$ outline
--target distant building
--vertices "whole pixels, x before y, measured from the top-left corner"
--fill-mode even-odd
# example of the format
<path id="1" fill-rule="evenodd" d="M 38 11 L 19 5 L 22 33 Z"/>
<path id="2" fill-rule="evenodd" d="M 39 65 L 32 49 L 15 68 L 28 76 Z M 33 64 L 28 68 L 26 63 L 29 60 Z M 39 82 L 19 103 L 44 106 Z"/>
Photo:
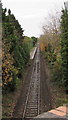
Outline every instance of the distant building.
<path id="1" fill-rule="evenodd" d="M 64 3 L 66 9 L 68 10 L 68 1 Z"/>

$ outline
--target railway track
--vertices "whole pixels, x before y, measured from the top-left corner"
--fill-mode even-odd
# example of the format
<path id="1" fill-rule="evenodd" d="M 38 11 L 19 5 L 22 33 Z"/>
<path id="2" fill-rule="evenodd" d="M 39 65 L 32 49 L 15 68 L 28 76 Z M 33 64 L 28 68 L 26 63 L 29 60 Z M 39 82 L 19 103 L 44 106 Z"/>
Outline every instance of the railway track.
<path id="1" fill-rule="evenodd" d="M 31 77 L 30 83 L 27 96 L 24 110 L 23 114 L 23 118 L 32 118 L 38 115 L 39 115 L 40 109 L 40 58 L 39 53 L 39 49 L 38 47 L 37 52 L 35 58 L 34 64 Z"/>

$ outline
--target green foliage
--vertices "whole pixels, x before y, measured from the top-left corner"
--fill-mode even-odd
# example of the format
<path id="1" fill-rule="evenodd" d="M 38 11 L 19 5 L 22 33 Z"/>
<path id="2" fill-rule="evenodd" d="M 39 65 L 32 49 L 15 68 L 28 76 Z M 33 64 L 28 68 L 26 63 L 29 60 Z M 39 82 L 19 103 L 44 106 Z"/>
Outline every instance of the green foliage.
<path id="1" fill-rule="evenodd" d="M 31 50 L 33 47 L 33 39 L 29 37 L 25 36 L 24 38 L 24 42 L 23 40 L 24 44 L 27 44 L 29 50 Z"/>
<path id="2" fill-rule="evenodd" d="M 45 50 L 45 58 L 47 58 L 49 63 L 52 65 L 54 65 L 55 60 L 56 62 L 56 58 L 55 49 L 50 45 L 52 44 L 48 44 L 47 50 Z"/>
<path id="3" fill-rule="evenodd" d="M 48 61 L 51 67 L 53 72 L 52 73 L 53 78 L 52 76 L 52 78 L 56 84 L 58 84 L 60 86 L 66 87 L 66 91 L 68 94 L 68 67 L 67 69 L 68 63 L 68 10 L 66 10 L 68 9 L 62 10 L 62 13 L 60 26 L 61 30 L 60 28 L 61 31 L 60 31 L 57 29 L 58 30 L 56 34 L 56 31 L 52 31 L 54 30 L 55 27 L 51 26 L 49 26 L 47 30 L 46 26 L 44 26 L 44 33 L 41 37 L 40 39 L 42 39 L 42 41 L 45 45 L 45 53 L 44 55 L 45 57 Z M 49 29 L 52 27 L 53 29 Z M 55 21 L 54 22 L 55 24 Z"/>
<path id="4" fill-rule="evenodd" d="M 52 78 L 56 83 L 57 84 L 60 86 L 65 86 L 66 88 L 67 93 L 68 91 L 68 85 L 67 87 L 68 83 L 68 68 L 67 70 L 68 62 L 68 51 L 67 53 L 68 49 L 68 12 L 66 9 L 62 11 L 61 22 L 61 41 L 60 42 L 61 48 L 58 54 L 57 54 L 55 49 L 57 48 L 52 48 L 54 47 L 50 45 L 52 44 L 48 44 L 47 50 L 46 53 L 46 57 L 51 65 L 52 65 L 53 75 L 52 73 Z"/>
<path id="5" fill-rule="evenodd" d="M 11 15 L 11 10 L 9 8 L 8 12 L 8 15 Z"/>
<path id="6" fill-rule="evenodd" d="M 35 46 L 37 42 L 37 38 L 33 36 L 34 37 L 31 37 L 33 41 L 33 46 Z"/>
<path id="7" fill-rule="evenodd" d="M 62 64 L 62 81 L 64 85 L 65 85 L 67 89 L 66 88 L 68 94 L 68 67 L 67 69 L 68 63 L 68 13 L 67 9 L 63 10 L 62 9 L 61 23 L 61 50 Z"/>
<path id="8" fill-rule="evenodd" d="M 58 57 L 55 62 L 53 67 L 52 80 L 56 82 L 55 83 L 59 85 L 59 86 L 63 85 L 61 81 L 62 77 L 61 64 L 62 61 L 60 57 Z"/>
<path id="9" fill-rule="evenodd" d="M 64 90 L 66 87 L 66 91 L 68 94 L 68 67 L 67 69 L 68 63 L 68 10 L 64 9 L 66 10 L 62 10 L 62 13 L 60 27 L 62 29 L 57 29 L 57 33 L 55 27 L 56 26 L 57 26 L 54 20 L 54 22 L 53 22 L 55 26 L 53 26 L 53 24 L 48 25 L 48 29 L 45 25 L 44 28 L 44 34 L 40 37 L 40 41 L 42 42 L 39 42 L 44 44 L 44 46 L 45 50 L 44 48 L 45 53 L 44 55 L 47 60 L 48 60 L 49 64 L 52 69 L 52 80 L 57 84 L 60 86 L 63 86 Z"/>
<path id="10" fill-rule="evenodd" d="M 2 76 L 3 74 L 3 89 L 11 91 L 14 91 L 16 87 L 16 85 L 21 77 L 24 71 L 25 67 L 27 64 L 29 60 L 30 56 L 30 49 L 32 48 L 32 44 L 30 39 L 29 38 L 29 42 L 24 42 L 25 40 L 23 34 L 24 31 L 23 30 L 21 27 L 21 26 L 18 21 L 12 13 L 11 15 L 11 11 L 9 8 L 8 12 L 8 16 L 7 13 L 6 15 L 7 9 L 2 9 L 2 18 L 3 24 L 2 22 L 3 30 L 3 39 L 2 37 L 3 41 L 3 65 L 2 67 L 3 71 Z"/>

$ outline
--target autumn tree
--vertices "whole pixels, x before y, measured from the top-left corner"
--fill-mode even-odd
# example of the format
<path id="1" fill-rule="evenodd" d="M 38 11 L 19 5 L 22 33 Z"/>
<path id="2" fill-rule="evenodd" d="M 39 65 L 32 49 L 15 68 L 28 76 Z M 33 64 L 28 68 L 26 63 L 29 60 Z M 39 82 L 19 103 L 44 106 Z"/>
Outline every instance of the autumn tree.
<path id="1" fill-rule="evenodd" d="M 3 42 L 2 41 L 3 45 L 2 43 L 3 52 L 2 50 L 3 57 L 2 62 L 3 62 L 2 67 L 3 71 L 2 75 L 3 77 L 2 81 L 3 79 L 3 88 L 6 90 L 13 90 L 16 88 L 17 80 L 18 82 L 21 78 L 24 71 L 25 67 L 26 66 L 28 62 L 30 57 L 29 48 L 28 49 L 27 44 L 24 44 L 24 37 L 23 33 L 24 31 L 21 27 L 21 26 L 18 21 L 13 14 L 12 14 L 10 9 L 8 10 L 8 14 L 5 13 L 7 13 L 7 9 L 2 9 L 2 28 L 3 34 L 2 38 Z"/>
<path id="2" fill-rule="evenodd" d="M 53 62 L 53 60 L 55 60 L 59 53 L 60 49 L 60 43 L 59 45 L 60 41 L 60 24 L 59 20 L 60 16 L 56 14 L 54 15 L 50 15 L 48 22 L 47 21 L 45 25 L 44 23 L 43 29 L 43 33 L 40 37 L 40 48 L 42 46 L 44 51 L 48 51 L 47 57 L 50 57 L 48 58 L 49 60 L 49 61 Z"/>

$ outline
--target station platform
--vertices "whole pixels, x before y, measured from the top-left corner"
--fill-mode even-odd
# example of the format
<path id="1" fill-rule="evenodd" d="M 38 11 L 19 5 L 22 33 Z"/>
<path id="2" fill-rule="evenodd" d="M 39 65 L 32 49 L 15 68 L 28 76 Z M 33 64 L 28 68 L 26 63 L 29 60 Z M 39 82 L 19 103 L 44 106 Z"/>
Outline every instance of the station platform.
<path id="1" fill-rule="evenodd" d="M 37 47 L 35 47 L 31 50 L 30 55 L 30 59 L 33 60 L 37 49 Z"/>

